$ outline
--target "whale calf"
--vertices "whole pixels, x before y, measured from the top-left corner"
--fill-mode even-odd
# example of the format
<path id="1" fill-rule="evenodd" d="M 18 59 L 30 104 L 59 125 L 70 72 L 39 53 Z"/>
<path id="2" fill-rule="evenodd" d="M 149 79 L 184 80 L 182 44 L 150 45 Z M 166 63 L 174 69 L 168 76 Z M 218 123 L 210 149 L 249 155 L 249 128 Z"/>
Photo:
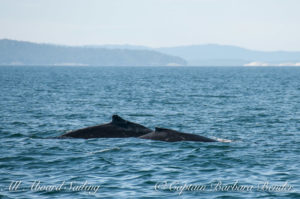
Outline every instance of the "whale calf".
<path id="1" fill-rule="evenodd" d="M 187 133 L 185 133 L 169 129 L 164 128 L 160 128 L 156 127 L 154 132 L 149 133 L 141 136 L 138 138 L 145 139 L 156 140 L 169 142 L 186 141 L 208 142 L 217 142 L 217 140 L 212 139 L 205 137 L 193 134 Z"/>
<path id="2" fill-rule="evenodd" d="M 134 137 L 138 137 L 146 134 L 152 132 L 152 130 L 139 124 L 134 123 L 126 120 L 117 115 L 113 115 L 112 117 L 112 121 L 110 123 L 93 126 L 80 129 L 68 132 L 56 138 L 82 138 L 86 139 L 93 138 L 119 138 Z"/>

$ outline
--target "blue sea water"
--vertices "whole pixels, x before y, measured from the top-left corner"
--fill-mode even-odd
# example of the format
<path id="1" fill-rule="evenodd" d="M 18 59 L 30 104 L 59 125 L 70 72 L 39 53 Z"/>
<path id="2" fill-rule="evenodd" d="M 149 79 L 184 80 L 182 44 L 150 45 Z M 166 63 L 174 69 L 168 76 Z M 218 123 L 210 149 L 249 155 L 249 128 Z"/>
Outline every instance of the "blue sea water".
<path id="1" fill-rule="evenodd" d="M 0 135 L 1 139 L 0 172 L 0 198 L 163 198 L 300 198 L 300 68 L 279 67 L 275 68 L 211 67 L 34 67 L 4 67 L 0 68 Z M 112 114 L 117 114 L 127 120 L 139 123 L 153 129 L 157 126 L 201 135 L 213 138 L 229 139 L 233 142 L 204 143 L 192 142 L 181 142 L 171 143 L 133 138 L 119 139 L 47 139 L 50 137 L 57 136 L 67 131 L 93 125 L 110 122 Z"/>

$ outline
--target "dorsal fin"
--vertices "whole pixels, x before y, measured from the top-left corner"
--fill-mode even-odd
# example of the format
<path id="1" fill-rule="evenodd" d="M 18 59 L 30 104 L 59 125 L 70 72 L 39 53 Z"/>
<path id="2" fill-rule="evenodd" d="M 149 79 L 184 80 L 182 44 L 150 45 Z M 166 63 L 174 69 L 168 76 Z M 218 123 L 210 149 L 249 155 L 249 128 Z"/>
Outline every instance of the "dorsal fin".
<path id="1" fill-rule="evenodd" d="M 155 127 L 155 131 L 157 132 L 166 131 L 170 129 L 167 129 L 159 127 Z"/>
<path id="2" fill-rule="evenodd" d="M 175 130 L 165 128 L 155 127 L 155 132 L 160 132 L 175 133 L 183 133 Z"/>
<path id="3" fill-rule="evenodd" d="M 112 122 L 115 123 L 123 123 L 127 121 L 125 120 L 119 116 L 117 115 L 113 115 L 112 118 Z"/>

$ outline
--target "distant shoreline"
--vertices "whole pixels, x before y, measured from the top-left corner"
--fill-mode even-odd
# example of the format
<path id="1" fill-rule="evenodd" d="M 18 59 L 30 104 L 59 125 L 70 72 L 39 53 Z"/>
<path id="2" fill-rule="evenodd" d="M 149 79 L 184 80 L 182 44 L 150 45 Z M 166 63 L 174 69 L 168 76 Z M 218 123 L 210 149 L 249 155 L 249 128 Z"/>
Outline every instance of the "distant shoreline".
<path id="1" fill-rule="evenodd" d="M 288 67 L 286 66 L 296 67 L 300 66 L 300 52 L 278 51 L 256 51 L 234 46 L 212 44 L 200 45 L 182 46 L 162 48 L 152 48 L 144 46 L 118 45 L 88 46 L 68 46 L 49 44 L 44 44 L 21 41 L 2 39 L 0 42 L 0 65 L 19 65 L 52 66 L 134 66 L 138 67 L 145 66 L 162 66 L 179 67 L 186 66 L 205 67 L 218 66 L 239 67 L 243 66 L 248 67 Z"/>

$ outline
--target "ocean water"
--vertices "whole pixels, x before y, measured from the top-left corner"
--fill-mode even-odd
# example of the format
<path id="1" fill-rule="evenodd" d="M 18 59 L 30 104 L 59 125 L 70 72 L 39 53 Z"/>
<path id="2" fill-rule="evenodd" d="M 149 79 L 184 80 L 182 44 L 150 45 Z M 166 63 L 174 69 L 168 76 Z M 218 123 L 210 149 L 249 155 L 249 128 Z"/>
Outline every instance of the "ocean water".
<path id="1" fill-rule="evenodd" d="M 291 68 L 279 67 L 275 68 L 211 67 L 92 67 L 0 67 L 0 135 L 1 139 L 0 172 L 0 198 L 147 198 L 300 198 L 300 68 Z M 47 139 L 50 137 L 57 136 L 67 131 L 98 124 L 110 122 L 112 114 L 117 114 L 127 120 L 139 123 L 153 129 L 157 126 L 201 135 L 213 138 L 229 139 L 233 142 L 204 143 L 194 142 L 181 142 L 171 143 L 133 138 L 117 139 Z"/>

